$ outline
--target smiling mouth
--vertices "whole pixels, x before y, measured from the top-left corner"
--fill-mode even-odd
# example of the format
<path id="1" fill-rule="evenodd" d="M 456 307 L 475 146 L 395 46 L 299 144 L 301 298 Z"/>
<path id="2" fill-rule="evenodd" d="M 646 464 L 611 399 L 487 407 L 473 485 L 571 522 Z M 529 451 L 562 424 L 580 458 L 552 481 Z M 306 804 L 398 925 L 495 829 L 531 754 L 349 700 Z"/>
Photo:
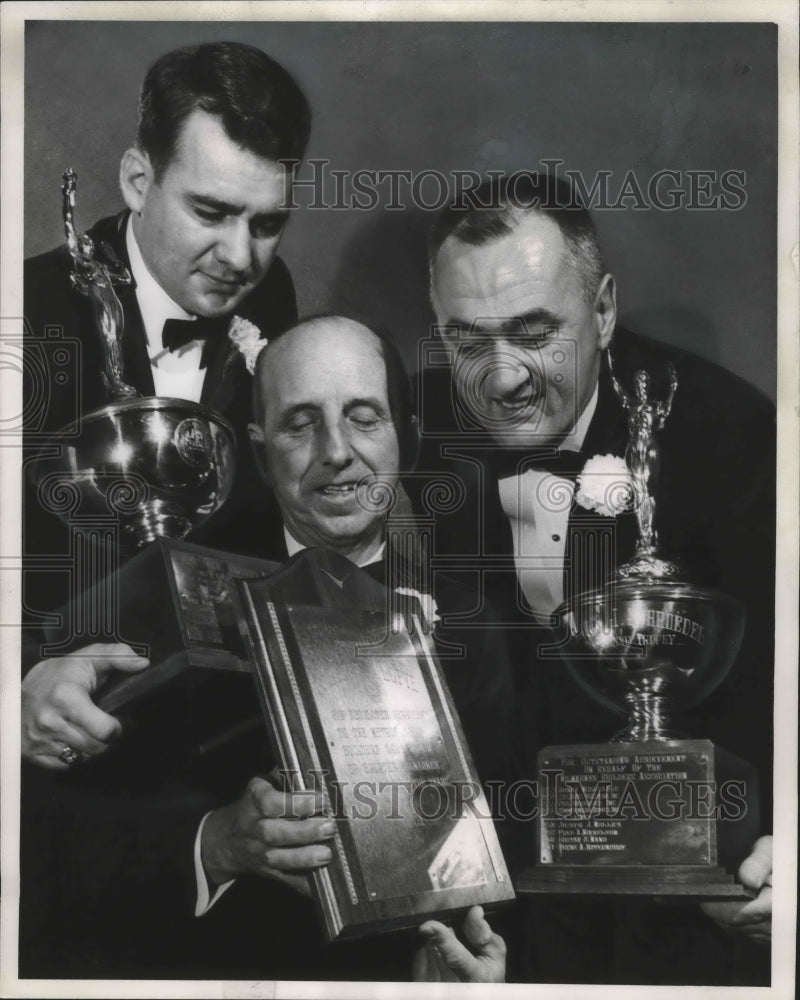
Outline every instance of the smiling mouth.
<path id="1" fill-rule="evenodd" d="M 206 272 L 201 272 L 203 275 L 211 284 L 219 286 L 229 290 L 234 290 L 244 286 L 247 283 L 242 279 L 226 279 L 205 273 Z"/>
<path id="2" fill-rule="evenodd" d="M 331 497 L 346 497 L 355 493 L 356 485 L 356 481 L 341 483 L 330 483 L 317 488 L 317 492 L 324 496 Z"/>
<path id="3" fill-rule="evenodd" d="M 491 396 L 490 400 L 492 404 L 498 407 L 505 412 L 516 413 L 527 411 L 534 408 L 537 401 L 533 392 L 530 387 L 508 396 Z"/>

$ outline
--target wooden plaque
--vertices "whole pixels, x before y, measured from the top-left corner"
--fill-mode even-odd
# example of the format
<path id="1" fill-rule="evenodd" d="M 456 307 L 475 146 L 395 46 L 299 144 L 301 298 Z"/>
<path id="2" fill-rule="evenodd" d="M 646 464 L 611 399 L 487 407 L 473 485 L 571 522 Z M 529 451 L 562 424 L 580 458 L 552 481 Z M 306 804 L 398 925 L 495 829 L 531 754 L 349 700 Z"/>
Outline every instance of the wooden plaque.
<path id="1" fill-rule="evenodd" d="M 476 903 L 493 904 L 515 897 L 486 802 L 459 721 L 415 599 L 410 614 L 390 620 L 386 608 L 386 590 L 347 560 L 323 550 L 307 550 L 271 579 L 239 581 L 243 630 L 252 654 L 257 685 L 275 740 L 277 755 L 297 789 L 320 787 L 337 825 L 333 862 L 312 876 L 327 939 L 347 938 L 418 923 L 432 916 L 445 917 Z"/>

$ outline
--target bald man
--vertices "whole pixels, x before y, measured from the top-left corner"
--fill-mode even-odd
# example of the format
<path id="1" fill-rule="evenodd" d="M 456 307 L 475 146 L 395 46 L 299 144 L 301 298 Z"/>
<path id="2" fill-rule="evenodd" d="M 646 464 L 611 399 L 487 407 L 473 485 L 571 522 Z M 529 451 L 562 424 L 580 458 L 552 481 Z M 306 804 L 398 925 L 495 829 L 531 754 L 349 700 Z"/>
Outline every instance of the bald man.
<path id="1" fill-rule="evenodd" d="M 414 932 L 382 936 L 367 943 L 324 945 L 309 896 L 308 874 L 331 860 L 334 823 L 321 813 L 321 799 L 312 793 L 291 794 L 264 777 L 274 764 L 261 732 L 251 745 L 228 754 L 229 770 L 212 790 L 200 781 L 186 794 L 187 776 L 165 760 L 164 789 L 180 788 L 181 806 L 162 798 L 142 824 L 136 819 L 134 843 L 123 842 L 116 868 L 138 874 L 137 886 L 127 877 L 124 917 L 108 912 L 109 929 L 137 914 L 136 928 L 152 923 L 134 949 L 110 932 L 83 954 L 108 974 L 117 975 L 121 950 L 136 951 L 140 976 L 172 974 L 208 978 L 409 978 L 419 941 Z M 417 583 L 414 565 L 402 567 L 403 580 L 387 577 L 385 509 L 361 504 L 359 490 L 366 482 L 392 490 L 416 456 L 416 426 L 407 379 L 395 347 L 358 323 L 338 317 L 323 317 L 305 322 L 274 340 L 259 355 L 254 384 L 254 420 L 248 428 L 258 462 L 280 505 L 287 555 L 315 545 L 337 551 L 388 588 Z M 464 658 L 442 661 L 480 776 L 486 780 L 502 774 L 511 709 L 509 676 L 502 635 L 491 630 L 491 610 L 486 610 L 483 630 L 437 627 L 435 642 L 465 648 Z M 71 725 L 70 742 L 97 760 L 72 767 L 69 780 L 102 764 L 112 781 L 114 757 L 104 755 L 105 731 L 94 728 L 98 719 L 108 730 L 117 723 L 90 703 L 99 668 L 107 670 L 106 650 L 39 663 L 33 683 L 26 679 L 25 705 L 38 707 L 24 727 L 31 731 L 48 716 L 51 738 L 40 747 L 40 762 L 55 765 L 61 735 L 52 735 L 59 725 Z M 488 980 L 503 977 L 505 948 L 478 910 L 472 910 L 462 928 L 468 949 L 435 920 L 424 927 L 429 943 L 413 964 L 415 976 Z M 76 743 L 77 713 L 62 714 L 47 685 L 58 671 L 70 671 L 70 702 L 82 705 L 85 731 Z M 442 613 L 463 614 L 474 605 L 475 594 L 445 580 L 437 582 L 436 600 Z M 78 914 L 93 906 L 100 912 L 114 891 L 103 885 L 79 897 Z M 86 816 L 78 831 L 92 837 L 103 822 Z M 71 974 L 86 975 L 86 965 L 72 956 Z M 159 821 L 169 828 L 160 848 L 157 842 Z"/>

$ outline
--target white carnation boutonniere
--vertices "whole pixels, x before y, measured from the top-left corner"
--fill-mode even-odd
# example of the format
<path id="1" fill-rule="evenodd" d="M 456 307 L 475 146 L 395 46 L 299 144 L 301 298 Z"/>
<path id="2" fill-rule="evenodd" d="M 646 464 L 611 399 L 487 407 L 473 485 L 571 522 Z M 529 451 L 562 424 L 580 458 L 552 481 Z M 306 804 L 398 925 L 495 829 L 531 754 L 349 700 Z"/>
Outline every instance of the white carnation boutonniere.
<path id="1" fill-rule="evenodd" d="M 235 314 L 232 320 L 228 333 L 228 337 L 244 358 L 245 364 L 250 374 L 254 374 L 257 357 L 262 349 L 268 344 L 268 340 L 262 337 L 259 328 L 251 322 Z"/>
<path id="2" fill-rule="evenodd" d="M 396 587 L 395 593 L 418 599 L 421 606 L 425 623 L 430 630 L 434 629 L 437 623 L 441 620 L 435 600 L 431 594 L 424 594 L 415 589 L 403 587 Z"/>
<path id="3" fill-rule="evenodd" d="M 625 460 L 618 456 L 608 454 L 594 456 L 588 459 L 577 479 L 576 501 L 586 509 L 593 510 L 604 516 L 614 517 L 633 508 L 634 492 L 632 480 Z"/>

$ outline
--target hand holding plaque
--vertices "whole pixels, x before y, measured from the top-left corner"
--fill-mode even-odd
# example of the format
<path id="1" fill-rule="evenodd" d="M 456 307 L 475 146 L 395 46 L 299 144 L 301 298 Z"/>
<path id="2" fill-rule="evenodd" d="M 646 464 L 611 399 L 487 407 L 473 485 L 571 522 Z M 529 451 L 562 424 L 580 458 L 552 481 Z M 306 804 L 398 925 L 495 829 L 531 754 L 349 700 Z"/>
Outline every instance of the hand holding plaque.
<path id="1" fill-rule="evenodd" d="M 311 873 L 327 939 L 344 938 L 421 923 L 426 917 L 449 915 L 476 903 L 491 904 L 515 898 L 487 803 L 430 638 L 420 624 L 421 610 L 414 598 L 408 622 L 387 618 L 387 590 L 345 557 L 324 549 L 307 549 L 266 580 L 241 580 L 242 626 L 251 654 L 255 679 L 283 771 L 293 779 L 295 792 L 320 791 L 337 832 L 330 843 L 334 856 L 330 864 Z"/>
<path id="2" fill-rule="evenodd" d="M 537 867 L 526 872 L 518 886 L 519 890 L 680 895 L 702 898 L 743 898 L 749 894 L 731 876 L 758 836 L 757 784 L 753 768 L 705 739 L 688 739 L 673 727 L 672 712 L 701 703 L 730 671 L 741 643 L 745 613 L 741 604 L 723 593 L 682 579 L 678 565 L 659 556 L 654 522 L 655 502 L 652 491 L 657 469 L 658 451 L 655 436 L 667 419 L 678 382 L 670 366 L 668 394 L 662 401 L 651 397 L 648 373 L 636 372 L 634 395 L 628 395 L 612 373 L 614 387 L 628 416 L 629 440 L 626 457 L 639 532 L 635 554 L 609 581 L 562 604 L 555 613 L 565 637 L 558 649 L 575 681 L 596 700 L 625 707 L 629 722 L 606 744 L 545 747 L 538 756 L 540 807 Z"/>

